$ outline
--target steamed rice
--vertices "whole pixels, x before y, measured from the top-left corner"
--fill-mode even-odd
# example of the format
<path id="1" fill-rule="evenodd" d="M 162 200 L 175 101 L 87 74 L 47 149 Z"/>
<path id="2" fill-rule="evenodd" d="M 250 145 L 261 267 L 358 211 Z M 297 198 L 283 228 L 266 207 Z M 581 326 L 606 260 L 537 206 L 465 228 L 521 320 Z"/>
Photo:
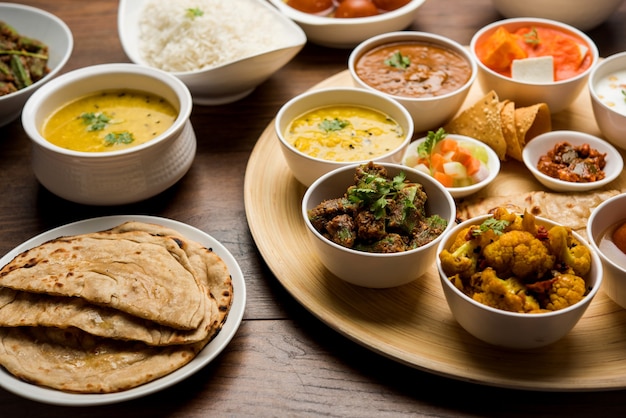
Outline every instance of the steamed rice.
<path id="1" fill-rule="evenodd" d="M 184 72 L 210 68 L 289 45 L 289 40 L 284 27 L 276 23 L 276 18 L 265 8 L 251 1 L 238 0 L 147 0 L 141 13 L 139 21 L 139 46 L 144 60 L 150 65 L 169 72 Z M 188 13 L 190 9 L 202 10 L 202 14 L 190 17 Z"/>

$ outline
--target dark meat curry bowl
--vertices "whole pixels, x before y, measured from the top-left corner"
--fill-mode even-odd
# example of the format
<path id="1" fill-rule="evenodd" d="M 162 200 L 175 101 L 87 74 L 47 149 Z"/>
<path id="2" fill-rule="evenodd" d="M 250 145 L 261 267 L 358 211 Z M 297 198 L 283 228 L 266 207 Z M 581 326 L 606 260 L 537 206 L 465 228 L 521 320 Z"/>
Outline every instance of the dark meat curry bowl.
<path id="1" fill-rule="evenodd" d="M 302 214 L 315 254 L 323 265 L 333 274 L 342 280 L 357 285 L 370 288 L 387 288 L 399 286 L 415 280 L 424 275 L 435 263 L 437 247 L 446 231 L 453 227 L 456 215 L 456 204 L 449 192 L 433 178 L 417 170 L 394 163 L 376 163 L 374 167 L 383 167 L 389 178 L 393 179 L 400 175 L 404 175 L 407 181 L 413 184 L 418 184 L 425 201 L 423 205 L 422 219 L 439 219 L 439 233 L 433 236 L 431 240 L 415 248 L 402 251 L 381 253 L 368 250 L 349 248 L 332 241 L 324 234 L 317 230 L 310 218 L 311 211 L 326 200 L 334 200 L 344 197 L 350 185 L 355 185 L 355 176 L 358 168 L 366 165 L 355 164 L 336 169 L 322 176 L 307 189 L 302 201 Z"/>

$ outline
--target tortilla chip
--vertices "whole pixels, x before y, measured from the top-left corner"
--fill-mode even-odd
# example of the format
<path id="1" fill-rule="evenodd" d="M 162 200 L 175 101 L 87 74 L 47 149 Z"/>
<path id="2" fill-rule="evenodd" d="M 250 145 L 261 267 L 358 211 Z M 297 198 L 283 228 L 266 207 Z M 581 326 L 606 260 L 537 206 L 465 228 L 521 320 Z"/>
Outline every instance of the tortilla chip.
<path id="1" fill-rule="evenodd" d="M 523 145 L 518 137 L 515 122 L 515 103 L 506 99 L 502 104 L 501 119 L 503 135 L 507 146 L 506 151 L 506 155 L 518 161 L 522 161 L 522 151 Z"/>
<path id="2" fill-rule="evenodd" d="M 457 117 L 444 126 L 445 131 L 449 133 L 469 136 L 483 142 L 492 148 L 501 160 L 505 159 L 507 147 L 502 131 L 502 126 L 500 113 L 501 105 L 498 97 L 494 90 L 490 92 L 470 107 L 461 112 Z"/>
<path id="3" fill-rule="evenodd" d="M 551 131 L 552 128 L 550 111 L 548 105 L 544 103 L 540 103 L 526 107 L 519 108 L 515 110 L 515 121 L 518 139 L 523 147 L 526 143 L 536 136 Z"/>

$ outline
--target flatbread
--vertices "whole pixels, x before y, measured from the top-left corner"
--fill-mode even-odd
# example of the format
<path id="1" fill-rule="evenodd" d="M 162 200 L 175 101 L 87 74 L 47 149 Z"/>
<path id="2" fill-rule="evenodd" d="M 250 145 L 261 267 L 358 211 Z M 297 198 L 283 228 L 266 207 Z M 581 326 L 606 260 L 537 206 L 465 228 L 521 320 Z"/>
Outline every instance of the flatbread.
<path id="1" fill-rule="evenodd" d="M 605 200 L 620 193 L 618 190 L 604 190 L 604 191 L 573 193 L 556 193 L 540 191 L 533 191 L 525 193 L 502 196 L 478 197 L 465 199 L 457 205 L 457 218 L 462 221 L 487 214 L 496 207 L 504 207 L 515 213 L 523 213 L 525 208 L 529 213 L 552 220 L 570 228 L 585 237 L 587 221 L 593 209 Z"/>
<path id="2" fill-rule="evenodd" d="M 125 342 L 109 339 L 98 338 L 77 329 L 61 329 L 49 327 L 12 327 L 0 329 L 0 363 L 11 373 L 17 377 L 35 384 L 67 392 L 82 393 L 110 393 L 124 391 L 164 376 L 189 363 L 206 344 L 206 341 L 193 344 L 176 345 L 165 347 L 150 347 L 138 342 Z"/>
<path id="3" fill-rule="evenodd" d="M 517 132 L 515 120 L 515 103 L 511 101 L 506 100 L 502 102 L 501 117 L 502 129 L 506 144 L 506 155 L 518 161 L 523 161 L 522 152 L 523 145 L 517 135 Z"/>
<path id="4" fill-rule="evenodd" d="M 55 239 L 20 254 L 0 270 L 0 286 L 36 293 L 44 293 L 56 296 L 79 297 L 91 303 L 112 308 L 171 327 L 188 330 L 197 328 L 203 319 L 205 298 L 186 253 L 181 247 L 179 242 L 171 237 L 155 236 L 142 231 L 130 231 L 122 234 L 102 232 Z"/>
<path id="5" fill-rule="evenodd" d="M 534 105 L 515 109 L 515 119 L 516 135 L 522 149 L 530 140 L 539 135 L 551 131 L 552 127 L 550 110 L 546 103 L 539 103 Z"/>
<path id="6" fill-rule="evenodd" d="M 108 250 L 114 243 L 127 250 L 127 241 L 143 244 L 139 248 L 151 248 L 136 254 L 170 256 L 180 260 L 180 266 L 175 268 L 167 263 L 168 271 L 179 272 L 181 268 L 193 276 L 198 294 L 208 309 L 196 329 L 185 330 L 175 329 L 117 308 L 123 304 L 96 304 L 84 297 L 85 292 L 78 292 L 78 296 L 68 296 L 60 292 L 43 293 L 0 286 L 0 324 L 5 320 L 5 326 L 0 326 L 0 364 L 17 377 L 36 384 L 63 391 L 81 393 L 108 393 L 126 390 L 162 377 L 185 365 L 220 332 L 226 320 L 233 301 L 232 278 L 224 261 L 210 249 L 184 237 L 176 231 L 158 225 L 139 222 L 128 222 L 110 230 L 55 240 L 54 250 L 69 251 L 66 244 L 72 243 L 73 257 L 52 257 L 55 274 L 62 270 L 58 264 L 69 258 L 72 266 L 89 258 L 83 253 L 85 237 L 92 241 L 91 255 L 96 254 L 95 242 L 100 242 L 109 252 L 119 256 L 119 252 Z M 11 262 L 11 268 L 3 268 L 2 279 L 28 267 L 24 260 L 32 260 L 32 268 L 37 267 L 45 274 L 44 264 L 39 258 L 18 257 L 20 262 Z M 167 281 L 162 277 L 152 277 L 156 286 Z M 156 266 L 163 266 L 163 261 L 144 258 L 141 262 L 155 261 Z M 151 298 L 151 303 L 158 305 L 163 301 L 161 297 Z M 185 305 L 187 301 L 183 299 L 173 301 L 179 305 Z M 169 249 L 163 253 L 173 242 L 179 250 Z M 28 251 L 29 255 L 40 255 L 41 251 Z M 50 284 L 40 284 L 34 288 L 48 288 Z M 111 257 L 114 264 L 119 262 L 120 257 Z M 76 288 L 75 283 L 68 279 L 69 287 Z M 144 307 L 143 311 L 154 311 L 153 307 Z M 152 246 L 160 248 L 154 254 Z M 50 249 L 46 242 L 42 247 Z"/>
<path id="7" fill-rule="evenodd" d="M 455 118 L 444 126 L 444 130 L 448 133 L 468 136 L 479 140 L 490 146 L 496 153 L 501 160 L 505 159 L 507 147 L 506 143 L 502 130 L 502 123 L 500 114 L 501 104 L 495 91 L 491 91 L 475 103 L 470 107 L 464 110 Z"/>

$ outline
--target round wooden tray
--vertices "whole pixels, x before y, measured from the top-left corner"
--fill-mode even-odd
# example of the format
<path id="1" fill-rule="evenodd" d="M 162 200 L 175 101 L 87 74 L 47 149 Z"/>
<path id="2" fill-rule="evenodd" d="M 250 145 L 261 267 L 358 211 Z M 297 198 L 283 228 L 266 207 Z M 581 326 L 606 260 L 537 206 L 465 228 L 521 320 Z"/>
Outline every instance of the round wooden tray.
<path id="1" fill-rule="evenodd" d="M 546 348 L 522 351 L 508 350 L 492 346 L 475 339 L 459 326 L 450 313 L 443 294 L 435 266 L 424 276 L 405 286 L 385 290 L 360 288 L 342 281 L 329 273 L 312 253 L 301 215 L 301 199 L 306 189 L 295 180 L 285 162 L 271 123 L 262 134 L 250 157 L 246 171 L 244 195 L 247 218 L 252 235 L 264 259 L 276 277 L 294 298 L 323 322 L 352 340 L 380 354 L 415 368 L 460 380 L 507 388 L 550 391 L 591 391 L 626 388 L 626 312 L 600 291 L 582 319 L 564 339 Z M 507 160 L 495 182 L 484 191 L 487 195 L 501 196 L 543 189 L 519 162 Z M 587 91 L 585 89 L 571 108 L 553 116 L 553 129 L 572 129 L 600 135 L 592 113 Z M 352 85 L 348 72 L 344 71 L 322 82 L 314 88 Z M 484 94 L 476 84 L 468 96 L 465 104 L 472 104 Z M 610 186 L 624 191 L 626 174 Z"/>

